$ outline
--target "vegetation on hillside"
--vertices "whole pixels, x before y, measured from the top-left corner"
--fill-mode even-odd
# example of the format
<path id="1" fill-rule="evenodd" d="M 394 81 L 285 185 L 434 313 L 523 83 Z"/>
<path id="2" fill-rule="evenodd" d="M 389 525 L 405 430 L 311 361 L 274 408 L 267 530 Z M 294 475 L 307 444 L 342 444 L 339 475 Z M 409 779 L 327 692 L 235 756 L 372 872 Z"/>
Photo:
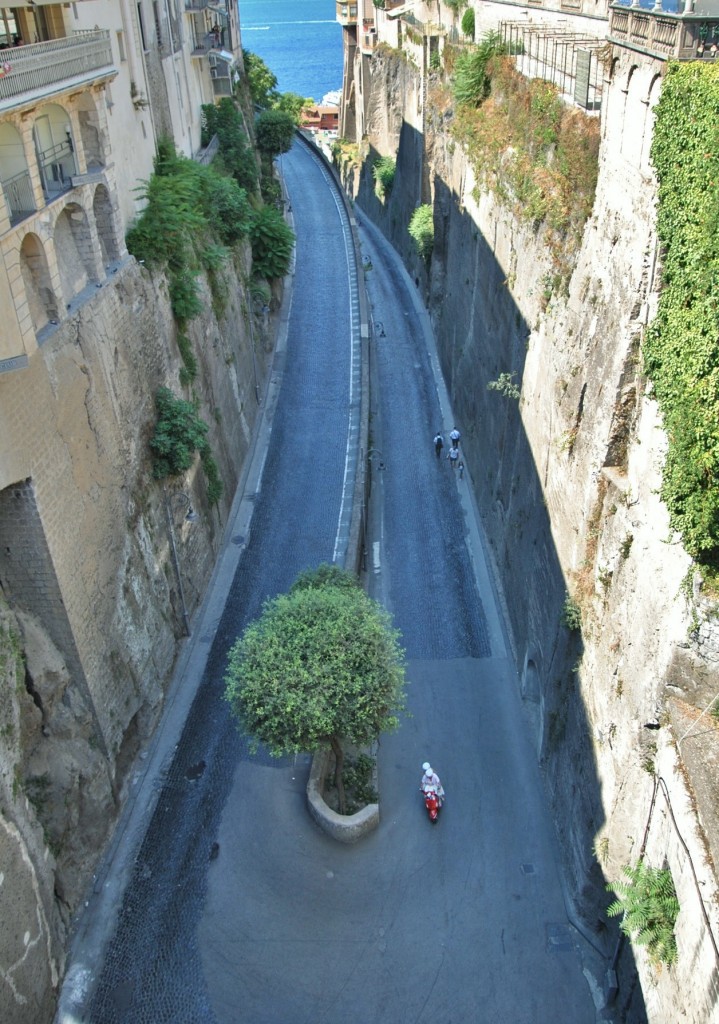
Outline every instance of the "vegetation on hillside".
<path id="1" fill-rule="evenodd" d="M 221 496 L 223 488 L 207 437 L 208 426 L 198 415 L 196 402 L 190 402 L 175 396 L 170 389 L 161 386 L 156 393 L 157 422 L 150 446 L 153 456 L 153 475 L 160 480 L 179 475 L 189 469 L 197 453 L 199 453 L 207 481 L 208 499 L 214 505 Z"/>
<path id="2" fill-rule="evenodd" d="M 384 201 L 390 194 L 394 181 L 396 170 L 396 162 L 392 157 L 386 156 L 378 159 L 374 164 L 372 168 L 373 177 L 375 182 L 375 193 L 380 200 Z"/>
<path id="3" fill-rule="evenodd" d="M 414 209 L 408 228 L 409 233 L 413 240 L 417 254 L 426 261 L 430 260 L 434 244 L 434 230 L 433 209 L 430 204 L 424 204 Z"/>
<path id="4" fill-rule="evenodd" d="M 343 782 L 344 743 L 363 746 L 377 739 L 381 732 L 397 728 L 397 714 L 404 706 L 404 656 L 386 610 L 365 595 L 355 577 L 336 566 L 326 565 L 300 574 L 289 592 L 266 602 L 261 617 L 249 625 L 229 653 L 225 695 L 242 728 L 274 755 L 313 752 L 330 745 L 334 753 L 340 813 L 345 813 L 346 805 Z"/>
<path id="5" fill-rule="evenodd" d="M 519 219 L 545 229 L 555 261 L 557 283 L 568 280 L 572 259 L 593 206 L 598 171 L 599 121 L 564 103 L 555 85 L 539 79 L 527 79 L 517 71 L 496 34 L 489 34 L 475 46 L 445 50 L 445 66 L 451 77 L 456 106 L 452 132 L 465 149 L 476 176 L 478 190 L 489 189 L 513 210 Z"/>
<path id="6" fill-rule="evenodd" d="M 657 107 L 651 157 L 659 180 L 658 233 L 663 249 L 662 289 L 657 316 L 647 332 L 644 344 L 645 366 L 661 410 L 669 441 L 661 494 L 668 507 L 672 527 L 680 533 L 686 551 L 714 575 L 719 571 L 719 129 L 719 66 L 694 62 L 669 65 Z"/>

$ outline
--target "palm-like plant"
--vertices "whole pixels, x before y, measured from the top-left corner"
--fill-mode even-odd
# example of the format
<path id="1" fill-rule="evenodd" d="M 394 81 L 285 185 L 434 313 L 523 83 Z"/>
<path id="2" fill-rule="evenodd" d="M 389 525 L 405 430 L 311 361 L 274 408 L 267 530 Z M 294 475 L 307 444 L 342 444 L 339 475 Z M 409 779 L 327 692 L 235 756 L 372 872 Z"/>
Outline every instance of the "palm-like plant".
<path id="1" fill-rule="evenodd" d="M 640 861 L 635 867 L 623 867 L 624 878 L 606 887 L 618 897 L 607 909 L 608 916 L 624 915 L 620 925 L 621 930 L 637 945 L 646 946 L 651 962 L 656 966 L 662 964 L 671 965 L 677 960 L 677 950 L 674 927 L 680 908 L 670 870 L 653 868 Z"/>

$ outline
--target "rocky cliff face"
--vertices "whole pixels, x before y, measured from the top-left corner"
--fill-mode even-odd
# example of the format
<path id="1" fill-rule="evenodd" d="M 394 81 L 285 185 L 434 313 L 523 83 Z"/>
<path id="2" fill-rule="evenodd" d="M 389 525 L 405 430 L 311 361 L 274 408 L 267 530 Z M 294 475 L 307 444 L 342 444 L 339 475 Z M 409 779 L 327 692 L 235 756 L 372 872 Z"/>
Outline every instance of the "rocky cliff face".
<path id="1" fill-rule="evenodd" d="M 210 507 L 199 459 L 182 479 L 168 481 L 167 492 L 153 477 L 148 445 L 155 423 L 154 395 L 161 384 L 184 396 L 179 381 L 180 360 L 165 279 L 153 277 L 132 259 L 35 353 L 27 370 L 0 379 L 0 843 L 0 1019 L 24 1024 L 49 1019 L 63 960 L 68 926 L 115 819 L 136 756 L 156 725 L 185 624 L 204 592 L 245 457 L 268 365 L 270 324 L 247 290 L 249 251 L 229 271 L 228 308 L 218 322 L 207 289 L 204 314 L 187 325 L 199 370 L 192 387 L 225 487 L 219 506 Z M 198 515 L 186 519 L 189 502 Z"/>
<path id="2" fill-rule="evenodd" d="M 365 115 L 360 164 L 343 168 L 347 186 L 399 250 L 426 298 L 465 453 L 510 621 L 518 678 L 546 776 L 570 889 L 587 933 L 610 948 L 605 885 L 643 853 L 654 866 L 670 865 L 683 911 L 676 925 L 681 957 L 673 970 L 656 975 L 641 952 L 636 955 L 643 988 L 634 986 L 635 967 L 628 943 L 619 958 L 620 990 L 616 1009 L 624 1020 L 709 1020 L 717 997 L 716 904 L 704 901 L 694 871 L 707 893 L 716 889 L 712 835 L 713 799 L 707 798 L 700 831 L 691 805 L 698 791 L 713 784 L 699 768 L 708 755 L 687 739 L 677 752 L 670 724 L 691 726 L 716 691 L 715 628 L 681 589 L 691 563 L 669 528 L 667 513 L 658 496 L 665 439 L 642 367 L 640 342 L 655 305 L 660 276 L 654 222 L 656 191 L 647 156 L 659 78 L 650 60 L 640 69 L 614 63 L 604 96 L 599 180 L 594 208 L 574 257 L 566 296 L 547 289 L 553 263 L 541 229 L 528 228 L 489 192 L 476 190 L 471 165 L 450 134 L 451 102 L 425 101 L 420 71 L 381 48 L 355 77 L 371 91 L 356 102 Z M 416 258 L 406 225 L 420 202 L 434 204 L 435 244 L 429 265 Z M 390 198 L 382 203 L 374 194 L 371 166 L 377 156 L 396 157 L 397 171 Z M 703 718 L 710 732 L 716 749 L 717 734 L 710 715 Z"/>

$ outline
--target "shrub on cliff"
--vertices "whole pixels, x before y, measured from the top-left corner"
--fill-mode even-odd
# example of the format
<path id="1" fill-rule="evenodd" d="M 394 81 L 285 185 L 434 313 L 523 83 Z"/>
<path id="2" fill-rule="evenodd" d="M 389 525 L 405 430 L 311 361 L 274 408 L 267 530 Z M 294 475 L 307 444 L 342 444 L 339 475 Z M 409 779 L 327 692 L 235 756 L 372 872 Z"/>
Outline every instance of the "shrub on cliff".
<path id="1" fill-rule="evenodd" d="M 270 280 L 284 276 L 288 271 L 295 236 L 279 211 L 272 207 L 267 206 L 256 212 L 250 232 L 253 258 L 253 272 L 256 276 Z"/>
<path id="2" fill-rule="evenodd" d="M 657 229 L 663 248 L 662 288 L 657 315 L 644 340 L 644 363 L 660 407 L 669 441 L 661 493 L 668 508 L 672 527 L 680 533 L 687 553 L 716 573 L 719 569 L 719 306 L 719 144 L 716 125 L 719 118 L 719 66 L 694 63 L 669 65 L 657 106 L 651 156 L 659 182 Z"/>
<path id="3" fill-rule="evenodd" d="M 430 260 L 434 242 L 434 233 L 433 210 L 431 205 L 427 204 L 420 206 L 413 212 L 408 229 L 410 235 L 414 242 L 417 253 L 424 260 Z"/>
<path id="4" fill-rule="evenodd" d="M 404 706 L 404 657 L 387 612 L 365 594 L 353 576 L 336 566 L 321 566 L 314 572 L 302 573 L 289 592 L 266 602 L 261 617 L 249 626 L 230 650 L 225 695 L 241 727 L 258 743 L 263 743 L 274 756 L 316 751 L 328 745 L 334 750 L 340 813 L 346 812 L 342 772 L 344 759 L 343 744 L 365 745 L 398 726 L 397 714 Z"/>
<path id="5" fill-rule="evenodd" d="M 661 964 L 672 965 L 677 959 L 677 949 L 674 927 L 680 908 L 671 873 L 668 869 L 655 869 L 640 861 L 635 867 L 623 867 L 624 878 L 609 885 L 607 889 L 618 897 L 607 909 L 608 916 L 622 916 L 620 928 L 635 944 L 645 946 L 651 961 L 656 967 Z"/>
<path id="6" fill-rule="evenodd" d="M 396 171 L 396 161 L 390 157 L 386 156 L 378 159 L 373 166 L 372 171 L 375 183 L 375 193 L 381 201 L 388 197 L 393 185 Z"/>

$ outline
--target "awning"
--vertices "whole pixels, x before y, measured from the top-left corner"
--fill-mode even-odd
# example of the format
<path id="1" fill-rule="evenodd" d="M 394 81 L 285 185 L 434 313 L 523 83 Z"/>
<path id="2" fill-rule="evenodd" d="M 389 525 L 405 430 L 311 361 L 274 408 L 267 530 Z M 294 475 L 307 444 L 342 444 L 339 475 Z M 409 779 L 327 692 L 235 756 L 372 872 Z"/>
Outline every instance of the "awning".
<path id="1" fill-rule="evenodd" d="M 213 55 L 217 58 L 230 64 L 235 61 L 235 56 L 228 51 L 224 50 L 212 50 Z"/>

